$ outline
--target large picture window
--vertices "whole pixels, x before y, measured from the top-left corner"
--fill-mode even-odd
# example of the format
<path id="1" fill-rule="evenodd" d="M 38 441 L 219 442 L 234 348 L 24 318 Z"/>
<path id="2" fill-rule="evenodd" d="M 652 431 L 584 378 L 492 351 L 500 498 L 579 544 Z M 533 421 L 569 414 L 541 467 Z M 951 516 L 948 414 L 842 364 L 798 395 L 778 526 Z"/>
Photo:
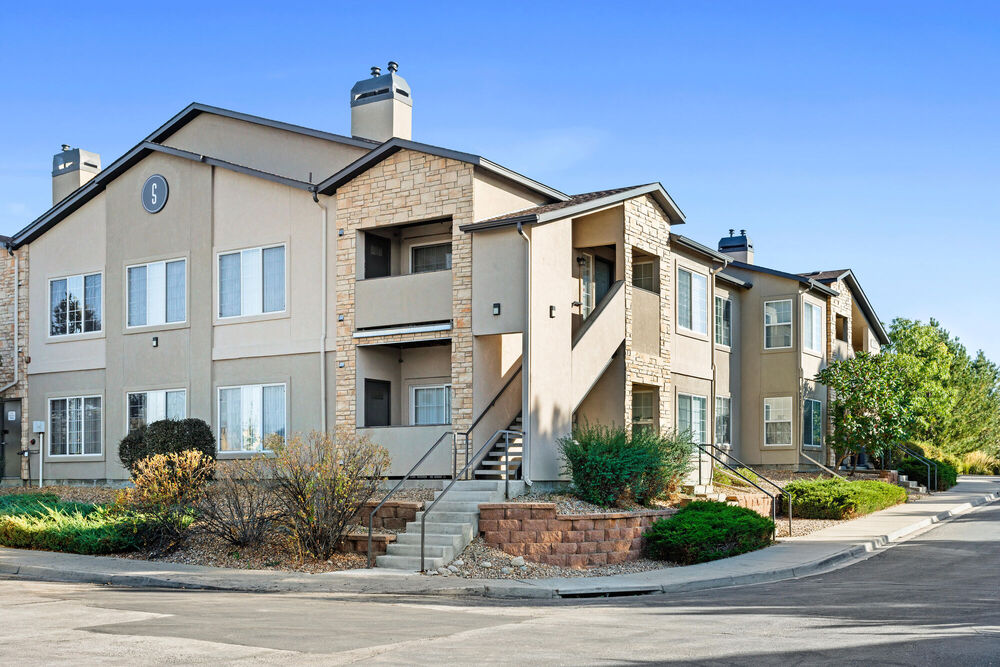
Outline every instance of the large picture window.
<path id="1" fill-rule="evenodd" d="M 792 397 L 780 397 L 776 398 L 764 398 L 765 445 L 778 446 L 792 444 Z"/>
<path id="2" fill-rule="evenodd" d="M 98 396 L 79 396 L 51 399 L 49 403 L 49 456 L 69 456 L 100 455 L 102 451 L 102 398 Z"/>
<path id="3" fill-rule="evenodd" d="M 678 323 L 679 327 L 698 333 L 707 334 L 707 276 L 683 269 L 678 269 Z"/>
<path id="4" fill-rule="evenodd" d="M 50 336 L 68 336 L 102 331 L 102 273 L 85 275 L 78 275 L 49 280 Z"/>
<path id="5" fill-rule="evenodd" d="M 166 419 L 179 420 L 186 418 L 186 390 L 178 389 L 176 390 L 162 390 L 139 392 L 131 392 L 127 394 L 127 407 L 128 431 L 131 432 L 154 422 Z"/>
<path id="6" fill-rule="evenodd" d="M 822 445 L 822 406 L 821 402 L 813 399 L 805 399 L 803 409 L 803 446 L 820 448 Z"/>
<path id="7" fill-rule="evenodd" d="M 219 255 L 219 318 L 259 315 L 263 313 L 281 312 L 285 310 L 285 245 L 255 248 Z"/>
<path id="8" fill-rule="evenodd" d="M 451 385 L 418 386 L 413 386 L 410 390 L 410 413 L 412 425 L 423 425 L 448 424 L 451 420 Z"/>
<path id="9" fill-rule="evenodd" d="M 715 406 L 715 438 L 716 444 L 723 445 L 730 445 L 732 441 L 731 422 L 731 397 L 716 397 Z"/>
<path id="10" fill-rule="evenodd" d="M 715 296 L 715 343 L 720 345 L 731 346 L 732 330 L 732 300 L 723 297 Z"/>
<path id="11" fill-rule="evenodd" d="M 693 442 L 704 445 L 707 441 L 706 414 L 706 407 L 707 399 L 701 396 L 678 394 L 678 427 L 681 433 L 689 433 Z"/>
<path id="12" fill-rule="evenodd" d="M 163 261 L 127 267 L 127 327 L 151 326 L 186 321 L 186 259 Z"/>
<path id="13" fill-rule="evenodd" d="M 416 246 L 411 248 L 411 273 L 418 273 L 452 269 L 452 244 L 449 242 L 437 244 Z"/>
<path id="14" fill-rule="evenodd" d="M 817 353 L 822 353 L 823 335 L 823 310 L 820 306 L 806 301 L 804 304 L 803 328 L 804 346 L 806 350 Z"/>
<path id="15" fill-rule="evenodd" d="M 779 349 L 792 347 L 792 300 L 765 301 L 764 308 L 765 349 Z"/>
<path id="16" fill-rule="evenodd" d="M 282 384 L 260 384 L 218 388 L 219 439 L 219 450 L 225 452 L 254 452 L 265 451 L 265 445 L 269 437 L 273 435 L 284 437 L 286 433 L 286 386 Z"/>

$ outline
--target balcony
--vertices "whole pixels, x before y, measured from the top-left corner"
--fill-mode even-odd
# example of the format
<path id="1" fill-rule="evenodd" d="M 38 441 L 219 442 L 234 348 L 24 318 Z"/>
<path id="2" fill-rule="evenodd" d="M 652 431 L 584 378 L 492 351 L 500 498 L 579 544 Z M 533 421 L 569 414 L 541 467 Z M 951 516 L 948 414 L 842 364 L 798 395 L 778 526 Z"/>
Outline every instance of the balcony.
<path id="1" fill-rule="evenodd" d="M 355 327 L 361 329 L 452 320 L 452 271 L 448 269 L 436 271 L 390 276 L 356 281 L 355 293 Z"/>

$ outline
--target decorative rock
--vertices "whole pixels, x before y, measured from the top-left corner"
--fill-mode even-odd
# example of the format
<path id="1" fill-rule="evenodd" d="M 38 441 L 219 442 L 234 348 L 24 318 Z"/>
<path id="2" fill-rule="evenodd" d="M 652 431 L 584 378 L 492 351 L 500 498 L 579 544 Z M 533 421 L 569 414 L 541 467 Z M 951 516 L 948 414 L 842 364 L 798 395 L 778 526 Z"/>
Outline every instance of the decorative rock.
<path id="1" fill-rule="evenodd" d="M 450 572 L 447 568 L 443 567 L 442 567 L 437 570 L 438 573 L 442 575 L 446 575 L 450 574 Z"/>
<path id="2" fill-rule="evenodd" d="M 525 559 L 521 556 L 517 556 L 511 560 L 511 565 L 516 567 L 520 567 L 525 566 Z"/>
<path id="3" fill-rule="evenodd" d="M 493 565 L 491 561 L 484 561 L 480 563 L 480 566 L 484 568 L 492 568 Z"/>
<path id="4" fill-rule="evenodd" d="M 465 565 L 465 561 L 461 559 L 457 559 L 451 563 L 457 567 L 461 567 Z"/>
<path id="5" fill-rule="evenodd" d="M 522 565 L 520 569 L 525 572 L 528 570 L 528 566 L 526 565 Z"/>
<path id="6" fill-rule="evenodd" d="M 505 575 L 511 574 L 512 570 L 510 567 L 504 567 L 502 568 L 501 569 L 501 573 Z"/>
<path id="7" fill-rule="evenodd" d="M 454 565 L 449 565 L 447 568 L 450 572 L 455 573 L 459 572 L 459 568 Z"/>

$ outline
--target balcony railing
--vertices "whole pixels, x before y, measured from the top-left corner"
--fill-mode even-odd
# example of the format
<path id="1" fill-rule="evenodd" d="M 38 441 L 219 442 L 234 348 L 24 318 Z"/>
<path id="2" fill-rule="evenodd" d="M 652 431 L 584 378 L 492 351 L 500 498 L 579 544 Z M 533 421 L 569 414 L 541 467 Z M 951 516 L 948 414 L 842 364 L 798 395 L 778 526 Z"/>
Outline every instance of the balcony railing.
<path id="1" fill-rule="evenodd" d="M 355 326 L 360 329 L 389 326 L 444 321 L 452 319 L 452 270 L 430 272 L 383 277 L 357 281 L 355 289 Z"/>

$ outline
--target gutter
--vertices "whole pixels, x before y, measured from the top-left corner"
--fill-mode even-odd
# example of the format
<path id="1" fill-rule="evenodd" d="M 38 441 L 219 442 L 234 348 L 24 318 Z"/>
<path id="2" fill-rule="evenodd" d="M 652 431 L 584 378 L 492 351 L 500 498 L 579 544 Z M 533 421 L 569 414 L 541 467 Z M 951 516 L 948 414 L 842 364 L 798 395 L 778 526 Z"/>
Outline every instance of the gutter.
<path id="1" fill-rule="evenodd" d="M 328 331 L 327 297 L 328 287 L 328 205 L 320 201 L 315 188 L 312 193 L 313 200 L 321 209 L 321 298 L 321 322 L 319 344 L 320 397 L 321 407 L 320 415 L 321 421 L 321 431 L 327 434 L 327 399 L 326 346 Z"/>
<path id="2" fill-rule="evenodd" d="M 522 440 L 522 479 L 529 488 L 533 485 L 530 477 L 531 419 L 530 401 L 531 397 L 530 335 L 531 295 L 531 244 L 530 237 L 523 231 L 523 222 L 517 221 L 517 232 L 524 240 L 526 244 L 525 253 L 526 260 L 525 315 L 522 345 L 522 366 L 525 370 L 522 381 L 523 387 L 522 392 L 523 396 L 522 421 L 524 432 Z"/>

